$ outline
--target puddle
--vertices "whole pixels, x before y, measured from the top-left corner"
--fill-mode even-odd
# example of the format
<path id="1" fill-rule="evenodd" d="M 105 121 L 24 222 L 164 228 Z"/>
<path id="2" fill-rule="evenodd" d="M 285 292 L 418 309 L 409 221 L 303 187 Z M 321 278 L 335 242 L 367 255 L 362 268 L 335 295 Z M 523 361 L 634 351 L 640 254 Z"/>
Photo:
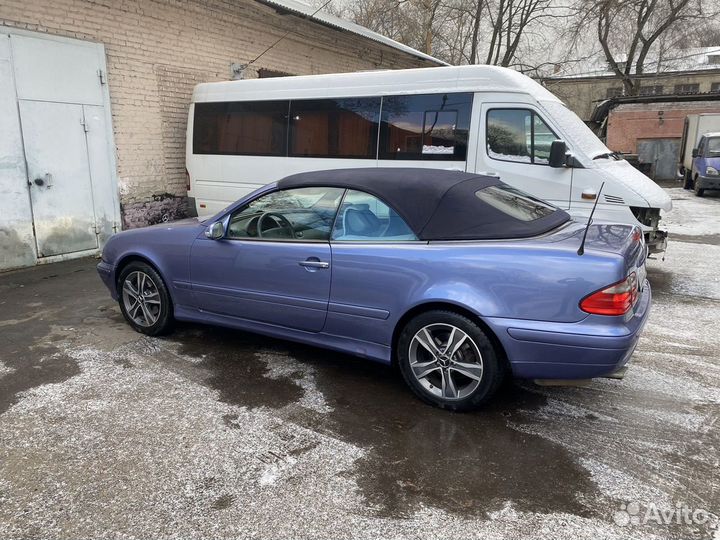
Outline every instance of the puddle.
<path id="1" fill-rule="evenodd" d="M 12 370 L 0 378 L 0 415 L 20 399 L 21 393 L 41 385 L 62 382 L 80 373 L 79 365 L 75 360 L 64 354 L 58 346 L 60 342 L 76 338 L 83 333 L 83 337 L 97 328 L 107 328 L 107 322 L 101 310 L 107 311 L 113 304 L 99 280 L 77 279 L 78 272 L 85 272 L 97 263 L 92 259 L 80 259 L 46 266 L 8 272 L 0 276 L 0 286 L 3 307 L 0 311 L 0 363 Z M 85 320 L 94 322 L 96 326 L 83 324 Z"/>
<path id="2" fill-rule="evenodd" d="M 257 353 L 262 345 L 262 338 L 254 335 L 217 328 L 203 328 L 201 332 L 183 332 L 170 336 L 173 340 L 182 335 L 180 354 L 203 359 L 201 366 L 211 371 L 213 375 L 207 380 L 207 384 L 219 391 L 221 400 L 231 404 L 245 406 L 249 408 L 265 407 L 280 408 L 298 401 L 303 397 L 304 391 L 291 377 L 268 378 L 269 369 L 266 363 L 259 358 Z"/>
<path id="3" fill-rule="evenodd" d="M 540 437 L 509 428 L 507 422 L 521 423 L 546 402 L 544 397 L 512 383 L 506 384 L 490 407 L 474 413 L 459 414 L 438 410 L 419 402 L 405 386 L 399 374 L 391 368 L 338 353 L 223 329 L 202 327 L 202 331 L 172 336 L 182 344 L 180 353 L 203 358 L 201 365 L 213 373 L 206 383 L 219 391 L 221 400 L 251 408 L 264 406 L 276 409 L 291 405 L 298 409 L 286 414 L 296 423 L 366 449 L 368 456 L 356 462 L 352 475 L 372 512 L 381 517 L 407 517 L 425 505 L 464 515 L 472 514 L 483 515 L 501 508 L 508 499 L 519 510 L 538 512 L 563 512 L 587 515 L 589 510 L 581 503 L 584 496 L 593 498 L 596 488 L 589 475 L 563 447 Z M 269 367 L 260 357 L 267 358 L 273 355 L 289 356 L 298 366 L 298 373 L 312 368 L 315 382 L 331 411 L 323 414 L 296 406 L 304 393 L 293 374 L 268 379 Z"/>
<path id="4" fill-rule="evenodd" d="M 0 415 L 6 411 L 18 401 L 20 393 L 42 385 L 62 382 L 80 373 L 78 363 L 73 359 L 65 355 L 56 354 L 46 358 L 31 358 L 27 356 L 19 356 L 23 358 L 22 367 L 19 362 L 6 361 L 5 363 L 16 369 L 0 378 Z"/>
<path id="5" fill-rule="evenodd" d="M 667 294 L 671 294 L 674 280 L 674 274 L 670 271 L 665 270 L 657 267 L 648 266 L 648 279 L 652 288 L 653 294 L 663 293 Z"/>

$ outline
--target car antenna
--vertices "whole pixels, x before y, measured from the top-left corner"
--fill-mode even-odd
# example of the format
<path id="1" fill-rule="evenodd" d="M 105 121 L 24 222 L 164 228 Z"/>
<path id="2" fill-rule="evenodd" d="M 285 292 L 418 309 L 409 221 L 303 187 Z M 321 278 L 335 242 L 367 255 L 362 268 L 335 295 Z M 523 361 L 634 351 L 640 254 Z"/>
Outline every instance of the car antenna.
<path id="1" fill-rule="evenodd" d="M 605 181 L 604 183 L 603 181 L 599 190 L 592 209 L 590 214 L 588 220 L 587 224 L 585 228 L 580 246 L 577 251 L 578 256 L 582 256 L 584 253 L 584 246 L 589 228 L 592 223 L 592 219 L 603 189 Z"/>

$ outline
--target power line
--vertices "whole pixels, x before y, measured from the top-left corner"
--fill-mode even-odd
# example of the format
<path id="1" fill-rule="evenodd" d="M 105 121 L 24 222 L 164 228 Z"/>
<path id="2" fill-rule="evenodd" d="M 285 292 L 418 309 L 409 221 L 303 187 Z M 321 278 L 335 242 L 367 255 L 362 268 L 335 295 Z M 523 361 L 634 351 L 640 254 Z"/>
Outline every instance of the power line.
<path id="1" fill-rule="evenodd" d="M 293 29 L 289 30 L 282 36 L 251 61 L 245 65 L 245 68 L 249 67 L 283 40 L 294 31 L 292 30 Z M 323 4 L 311 14 L 308 18 L 312 19 L 315 15 L 323 9 L 332 2 L 332 0 L 328 0 Z"/>

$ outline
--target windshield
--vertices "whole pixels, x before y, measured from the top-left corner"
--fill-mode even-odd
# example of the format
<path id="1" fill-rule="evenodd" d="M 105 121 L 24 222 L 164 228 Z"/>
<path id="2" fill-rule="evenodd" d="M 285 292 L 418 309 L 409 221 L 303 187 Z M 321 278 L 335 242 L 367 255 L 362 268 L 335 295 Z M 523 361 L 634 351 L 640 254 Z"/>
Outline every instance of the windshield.
<path id="1" fill-rule="evenodd" d="M 612 159 L 612 153 L 575 113 L 570 110 L 562 103 L 553 101 L 542 101 L 541 104 L 547 111 L 551 117 L 559 126 L 567 139 L 568 145 L 580 151 L 590 158 L 604 154 L 610 159 Z"/>
<path id="2" fill-rule="evenodd" d="M 709 157 L 720 157 L 720 137 L 709 138 L 706 155 Z"/>

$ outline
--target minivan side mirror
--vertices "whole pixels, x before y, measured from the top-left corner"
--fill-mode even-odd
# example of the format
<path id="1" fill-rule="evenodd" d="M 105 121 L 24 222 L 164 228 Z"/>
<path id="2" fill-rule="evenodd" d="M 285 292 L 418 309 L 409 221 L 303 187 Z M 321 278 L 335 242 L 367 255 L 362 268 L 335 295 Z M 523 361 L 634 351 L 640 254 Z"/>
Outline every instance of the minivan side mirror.
<path id="1" fill-rule="evenodd" d="M 224 235 L 225 232 L 223 223 L 220 221 L 216 221 L 205 230 L 205 236 L 210 239 L 215 240 L 221 239 Z"/>
<path id="2" fill-rule="evenodd" d="M 693 150 L 692 148 L 692 157 L 694 158 L 698 157 L 698 148 L 694 148 Z"/>
<path id="3" fill-rule="evenodd" d="M 566 159 L 567 147 L 565 141 L 557 139 L 557 140 L 552 141 L 550 151 L 549 159 L 548 163 L 550 167 L 556 168 L 565 167 L 567 158 Z"/>

